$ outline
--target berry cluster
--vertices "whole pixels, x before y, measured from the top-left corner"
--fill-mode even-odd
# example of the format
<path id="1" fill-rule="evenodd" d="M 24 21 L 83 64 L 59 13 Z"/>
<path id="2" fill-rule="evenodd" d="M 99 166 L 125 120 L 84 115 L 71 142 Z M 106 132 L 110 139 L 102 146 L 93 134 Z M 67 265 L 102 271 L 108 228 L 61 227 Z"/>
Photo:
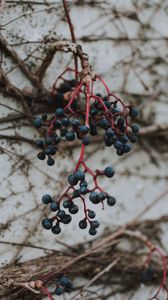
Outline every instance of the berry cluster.
<path id="1" fill-rule="evenodd" d="M 79 228 L 84 229 L 90 224 L 89 234 L 95 235 L 99 226 L 98 220 L 93 220 L 96 216 L 95 212 L 91 210 L 87 207 L 85 198 L 88 196 L 89 200 L 94 204 L 102 203 L 103 208 L 105 199 L 108 205 L 113 206 L 116 202 L 115 198 L 106 193 L 98 184 L 97 177 L 103 175 L 110 178 L 114 176 L 114 170 L 110 166 L 101 171 L 99 170 L 93 171 L 88 167 L 84 161 L 84 154 L 85 146 L 89 145 L 91 136 L 96 136 L 100 130 L 103 134 L 106 147 L 113 146 L 119 156 L 129 152 L 131 149 L 131 144 L 137 142 L 137 134 L 140 128 L 135 124 L 131 124 L 131 119 L 134 119 L 138 114 L 138 109 L 131 105 L 125 105 L 120 98 L 110 92 L 105 82 L 97 74 L 91 82 L 84 82 L 82 81 L 78 83 L 74 80 L 66 80 L 63 76 L 66 71 L 61 74 L 53 85 L 52 94 L 52 99 L 58 104 L 53 117 L 48 118 L 47 114 L 42 115 L 42 118 L 36 118 L 34 124 L 36 128 L 47 127 L 47 135 L 44 141 L 40 139 L 36 141 L 37 145 L 41 150 L 37 156 L 40 160 L 44 160 L 47 156 L 47 165 L 52 166 L 55 162 L 53 157 L 58 149 L 58 144 L 62 141 L 72 142 L 76 139 L 80 140 L 82 145 L 79 159 L 73 173 L 68 176 L 68 181 L 69 185 L 65 192 L 55 202 L 50 195 L 44 195 L 41 201 L 45 204 L 50 204 L 50 210 L 57 213 L 52 218 L 45 218 L 42 222 L 42 226 L 46 229 L 51 229 L 54 234 L 59 234 L 61 231 L 60 223 L 69 224 L 72 218 L 71 215 L 78 213 L 80 207 L 76 204 L 77 198 L 83 202 L 84 217 L 79 223 Z M 106 97 L 99 94 L 94 94 L 94 82 L 99 80 L 103 85 L 106 92 Z M 87 179 L 88 175 L 92 176 L 94 186 L 91 189 L 88 185 Z M 67 102 L 63 108 L 59 103 L 61 102 Z M 60 78 L 62 82 L 57 88 L 57 83 Z"/>
<path id="2" fill-rule="evenodd" d="M 72 288 L 73 288 L 73 284 L 72 283 L 69 279 L 68 277 L 63 274 L 61 275 L 60 275 L 57 279 L 55 291 L 55 293 L 57 296 L 61 295 L 65 292 L 71 292 Z"/>
<path id="3" fill-rule="evenodd" d="M 69 186 L 60 198 L 56 202 L 51 196 L 47 194 L 42 197 L 43 204 L 49 204 L 51 212 L 57 212 L 54 216 L 50 218 L 43 218 L 42 223 L 43 228 L 49 230 L 51 229 L 54 234 L 59 234 L 61 231 L 61 224 L 69 224 L 72 219 L 71 215 L 74 215 L 78 213 L 79 209 L 78 205 L 75 203 L 78 197 L 83 203 L 84 209 L 84 217 L 79 223 L 79 228 L 84 229 L 90 226 L 89 231 L 89 235 L 95 235 L 100 224 L 97 220 L 92 220 L 96 218 L 96 214 L 93 210 L 86 208 L 85 197 L 87 193 L 89 195 L 89 199 L 92 204 L 97 204 L 102 203 L 103 207 L 105 199 L 110 207 L 111 206 L 115 205 L 116 201 L 115 198 L 104 192 L 99 186 L 97 182 L 97 177 L 104 175 L 109 178 L 113 177 L 115 172 L 112 167 L 108 167 L 103 171 L 98 170 L 94 173 L 89 169 L 84 171 L 78 170 L 68 176 L 68 180 Z M 89 189 L 86 179 L 88 171 L 92 172 L 93 179 L 94 183 L 94 187 L 91 189 Z M 62 201 L 62 207 L 60 206 Z M 68 213 L 65 212 L 68 211 Z"/>

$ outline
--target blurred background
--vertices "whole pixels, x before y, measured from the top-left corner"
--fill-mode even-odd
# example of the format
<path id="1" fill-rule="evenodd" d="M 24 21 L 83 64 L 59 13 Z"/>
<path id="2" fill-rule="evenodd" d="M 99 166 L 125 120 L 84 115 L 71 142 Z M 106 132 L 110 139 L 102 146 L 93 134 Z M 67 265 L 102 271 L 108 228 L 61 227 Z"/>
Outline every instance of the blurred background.
<path id="1" fill-rule="evenodd" d="M 56 164 L 52 167 L 48 167 L 45 161 L 37 161 L 37 150 L 33 143 L 40 135 L 32 126 L 32 118 L 41 114 L 45 111 L 51 112 L 53 108 L 48 106 L 47 98 L 52 85 L 59 74 L 68 66 L 73 66 L 73 57 L 69 54 L 57 52 L 43 74 L 39 72 L 46 55 L 43 45 L 49 40 L 70 40 L 70 35 L 61 1 L 43 0 L 30 1 L 6 0 L 2 11 L 0 40 L 1 56 L 0 137 L 0 249 L 0 263 L 2 268 L 13 263 L 27 261 L 46 255 L 42 247 L 59 250 L 82 242 L 87 242 L 93 239 L 87 232 L 78 229 L 79 214 L 62 233 L 58 238 L 41 228 L 41 219 L 46 213 L 46 209 L 41 203 L 42 194 L 47 193 L 58 196 L 66 186 L 66 177 L 73 170 L 74 164 L 78 157 L 80 149 L 77 144 L 68 147 L 63 145 L 56 157 Z M 116 171 L 115 177 L 111 180 L 102 180 L 102 185 L 106 191 L 116 197 L 117 203 L 115 207 L 102 209 L 98 206 L 96 211 L 98 218 L 101 222 L 98 237 L 129 221 L 157 198 L 160 200 L 143 216 L 142 220 L 156 220 L 167 213 L 168 207 L 168 184 L 168 102 L 167 98 L 168 86 L 168 0 L 129 0 L 81 1 L 68 1 L 71 16 L 78 42 L 82 44 L 84 52 L 88 53 L 90 61 L 96 73 L 101 74 L 108 84 L 109 88 L 121 97 L 125 103 L 134 103 L 140 110 L 140 114 L 136 121 L 141 127 L 139 142 L 134 147 L 132 152 L 122 157 L 118 157 L 112 148 L 105 148 L 102 142 L 98 141 L 93 143 L 87 150 L 86 158 L 89 165 L 94 169 L 112 165 Z M 132 299 L 147 299 L 148 290 L 141 286 Z M 166 224 L 162 224 L 162 246 L 167 250 L 168 237 Z M 105 299 L 131 299 L 127 296 L 117 295 Z M 26 247 L 26 244 L 34 245 L 38 248 Z"/>

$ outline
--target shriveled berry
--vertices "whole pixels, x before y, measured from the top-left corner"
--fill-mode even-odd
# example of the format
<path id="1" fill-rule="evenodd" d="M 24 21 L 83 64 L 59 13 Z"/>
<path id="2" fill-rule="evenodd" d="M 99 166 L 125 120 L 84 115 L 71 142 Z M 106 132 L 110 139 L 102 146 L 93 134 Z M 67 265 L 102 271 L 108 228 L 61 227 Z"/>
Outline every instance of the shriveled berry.
<path id="1" fill-rule="evenodd" d="M 40 160 L 45 160 L 46 157 L 44 152 L 40 152 L 37 154 L 37 158 Z"/>
<path id="2" fill-rule="evenodd" d="M 79 209 L 77 205 L 74 204 L 74 205 L 69 208 L 69 212 L 72 214 L 74 214 L 78 213 Z"/>

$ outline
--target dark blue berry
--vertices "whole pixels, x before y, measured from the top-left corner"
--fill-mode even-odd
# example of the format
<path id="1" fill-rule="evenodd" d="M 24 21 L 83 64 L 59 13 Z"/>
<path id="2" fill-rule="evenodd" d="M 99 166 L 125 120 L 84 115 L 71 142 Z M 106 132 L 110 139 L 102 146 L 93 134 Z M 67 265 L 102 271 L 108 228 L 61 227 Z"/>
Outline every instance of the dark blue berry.
<path id="1" fill-rule="evenodd" d="M 131 129 L 132 127 L 132 132 L 137 133 L 139 132 L 139 126 L 135 124 L 133 125 L 132 125 Z"/>
<path id="2" fill-rule="evenodd" d="M 63 123 L 59 120 L 55 120 L 53 123 L 54 128 L 57 129 L 61 128 L 62 124 Z"/>
<path id="3" fill-rule="evenodd" d="M 49 218 L 44 218 L 42 221 L 42 226 L 43 228 L 48 230 L 52 228 L 52 220 L 48 219 Z"/>
<path id="4" fill-rule="evenodd" d="M 58 202 L 54 201 L 50 204 L 50 210 L 53 211 L 57 211 L 59 209 L 59 205 Z"/>
<path id="5" fill-rule="evenodd" d="M 63 117 L 64 115 L 64 109 L 60 108 L 57 108 L 55 112 L 55 115 L 58 117 Z"/>
<path id="6" fill-rule="evenodd" d="M 73 186 L 77 184 L 78 183 L 78 179 L 75 175 L 71 174 L 68 176 L 68 181 L 71 186 Z"/>
<path id="7" fill-rule="evenodd" d="M 106 119 L 104 118 L 99 121 L 99 126 L 104 129 L 107 129 L 109 126 L 109 121 Z"/>
<path id="8" fill-rule="evenodd" d="M 97 135 L 97 128 L 95 127 L 91 127 L 90 130 L 90 135 L 94 136 Z"/>
<path id="9" fill-rule="evenodd" d="M 99 203 L 98 194 L 95 192 L 91 192 L 89 196 L 89 198 L 93 204 L 98 204 Z"/>
<path id="10" fill-rule="evenodd" d="M 48 166 L 53 166 L 55 164 L 55 160 L 53 158 L 49 157 L 47 161 Z"/>
<path id="11" fill-rule="evenodd" d="M 87 188 L 85 187 L 80 187 L 80 189 L 79 189 L 81 194 L 86 194 L 87 192 Z"/>
<path id="12" fill-rule="evenodd" d="M 85 229 L 87 227 L 87 223 L 86 219 L 84 219 L 79 222 L 79 226 L 81 229 Z"/>
<path id="13" fill-rule="evenodd" d="M 90 224 L 91 228 L 97 228 L 101 225 L 100 224 L 97 220 L 93 220 L 95 221 L 91 221 Z"/>
<path id="14" fill-rule="evenodd" d="M 90 219 L 94 219 L 96 215 L 96 213 L 94 211 L 90 210 L 88 210 L 88 216 Z"/>
<path id="15" fill-rule="evenodd" d="M 76 198 L 80 196 L 80 191 L 77 189 L 73 191 L 73 198 Z"/>
<path id="16" fill-rule="evenodd" d="M 122 147 L 121 149 L 117 149 L 116 153 L 117 153 L 118 156 L 122 156 L 124 153 L 124 151 Z"/>
<path id="17" fill-rule="evenodd" d="M 42 122 L 41 118 L 36 118 L 34 121 L 34 126 L 37 128 L 41 128 L 42 124 Z"/>
<path id="18" fill-rule="evenodd" d="M 77 119 L 73 119 L 71 122 L 71 124 L 73 128 L 73 129 L 77 129 L 80 124 L 79 120 Z"/>
<path id="19" fill-rule="evenodd" d="M 55 292 L 56 296 L 57 294 L 58 296 L 63 294 L 63 289 L 60 287 L 56 287 Z"/>
<path id="20" fill-rule="evenodd" d="M 129 115 L 133 118 L 137 117 L 138 113 L 139 115 L 139 110 L 137 108 L 133 107 L 131 107 L 130 110 Z"/>
<path id="21" fill-rule="evenodd" d="M 115 170 L 111 167 L 106 167 L 104 171 L 105 176 L 109 178 L 113 177 L 115 173 Z"/>
<path id="22" fill-rule="evenodd" d="M 110 206 L 114 206 L 116 204 L 116 200 L 113 196 L 109 196 L 107 199 L 107 204 Z"/>
<path id="23" fill-rule="evenodd" d="M 44 160 L 45 158 L 46 157 L 44 152 L 40 152 L 37 154 L 37 158 L 41 160 Z"/>
<path id="24" fill-rule="evenodd" d="M 70 223 L 72 219 L 71 215 L 67 214 L 65 216 L 61 218 L 61 222 L 65 224 L 69 224 Z"/>
<path id="25" fill-rule="evenodd" d="M 47 145 L 51 145 L 53 141 L 52 137 L 47 137 L 45 140 L 45 142 Z"/>
<path id="26" fill-rule="evenodd" d="M 68 285 L 70 281 L 69 281 L 68 277 L 64 276 L 62 276 L 59 281 L 60 285 L 63 286 L 67 286 Z"/>
<path id="27" fill-rule="evenodd" d="M 101 191 L 98 195 L 99 202 L 100 201 L 102 201 L 106 199 L 106 193 L 102 192 Z"/>
<path id="28" fill-rule="evenodd" d="M 129 138 L 132 143 L 136 143 L 138 139 L 137 136 L 131 135 L 133 136 L 129 136 Z"/>
<path id="29" fill-rule="evenodd" d="M 67 118 L 63 118 L 62 121 L 62 125 L 64 126 L 68 126 L 69 124 L 69 119 Z"/>
<path id="30" fill-rule="evenodd" d="M 85 145 L 89 145 L 90 141 L 88 137 L 86 136 L 85 135 L 82 139 L 82 143 Z"/>
<path id="31" fill-rule="evenodd" d="M 124 144 L 128 142 L 128 137 L 125 135 L 123 135 L 120 139 L 120 141 Z"/>
<path id="32" fill-rule="evenodd" d="M 78 213 L 79 209 L 77 205 L 74 204 L 73 206 L 69 208 L 69 213 L 74 214 Z"/>
<path id="33" fill-rule="evenodd" d="M 87 134 L 89 132 L 89 128 L 88 127 L 84 125 L 80 125 L 79 127 L 79 131 L 83 134 Z"/>
<path id="34" fill-rule="evenodd" d="M 86 181 L 81 181 L 80 183 L 80 187 L 87 187 L 88 185 Z"/>
<path id="35" fill-rule="evenodd" d="M 68 132 L 66 132 L 65 137 L 68 141 L 73 141 L 75 138 L 75 133 L 72 131 Z"/>
<path id="36" fill-rule="evenodd" d="M 68 208 L 72 206 L 73 204 L 73 202 L 69 200 L 65 200 L 63 203 L 63 207 L 66 208 Z"/>
<path id="37" fill-rule="evenodd" d="M 109 138 L 113 137 L 115 134 L 114 130 L 113 130 L 110 128 L 106 130 L 106 136 Z"/>
<path id="38" fill-rule="evenodd" d="M 46 195 L 43 195 L 42 200 L 43 204 L 48 204 L 53 202 L 53 201 L 52 197 L 48 194 L 44 194 Z"/>
<path id="39" fill-rule="evenodd" d="M 61 231 L 61 229 L 59 225 L 56 225 L 52 227 L 52 232 L 55 234 L 59 234 Z"/>
<path id="40" fill-rule="evenodd" d="M 124 153 L 128 153 L 131 149 L 131 145 L 129 144 L 125 144 L 124 143 L 123 148 Z"/>
<path id="41" fill-rule="evenodd" d="M 63 218 L 65 215 L 65 211 L 63 210 L 59 210 L 57 214 L 57 215 L 59 218 Z"/>
<path id="42" fill-rule="evenodd" d="M 85 178 L 85 173 L 83 171 L 79 170 L 77 170 L 74 174 L 75 178 L 76 178 L 81 181 L 83 181 Z"/>
<path id="43" fill-rule="evenodd" d="M 89 234 L 93 236 L 97 234 L 97 230 L 95 228 L 91 227 L 89 230 Z"/>
<path id="44" fill-rule="evenodd" d="M 122 149 L 123 144 L 119 141 L 118 140 L 114 142 L 114 149 L 115 147 L 118 151 L 118 149 Z"/>

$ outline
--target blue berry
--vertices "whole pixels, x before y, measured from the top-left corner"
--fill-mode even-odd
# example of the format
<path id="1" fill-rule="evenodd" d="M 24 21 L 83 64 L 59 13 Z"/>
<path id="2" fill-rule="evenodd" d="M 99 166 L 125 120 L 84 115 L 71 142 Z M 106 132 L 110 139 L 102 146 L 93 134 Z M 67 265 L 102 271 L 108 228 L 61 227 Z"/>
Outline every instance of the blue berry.
<path id="1" fill-rule="evenodd" d="M 128 153 L 131 149 L 131 145 L 129 144 L 125 144 L 124 143 L 123 148 L 124 153 Z"/>
<path id="2" fill-rule="evenodd" d="M 80 187 L 87 187 L 88 185 L 86 181 L 81 181 L 80 183 Z"/>
<path id="3" fill-rule="evenodd" d="M 104 171 L 105 176 L 109 178 L 113 177 L 115 173 L 115 170 L 111 167 L 106 167 Z"/>
<path id="4" fill-rule="evenodd" d="M 83 181 L 85 178 L 85 173 L 83 171 L 79 170 L 78 170 L 74 173 L 74 177 L 78 180 Z"/>
<path id="5" fill-rule="evenodd" d="M 65 138 L 69 141 L 73 141 L 75 138 L 75 133 L 72 131 L 68 132 L 65 133 Z"/>
<path id="6" fill-rule="evenodd" d="M 80 195 L 80 191 L 77 189 L 73 191 L 73 198 L 78 198 Z"/>
<path id="7" fill-rule="evenodd" d="M 74 204 L 74 205 L 69 208 L 69 212 L 72 214 L 74 214 L 78 213 L 79 209 L 77 205 Z"/>
<path id="8" fill-rule="evenodd" d="M 53 211 L 57 211 L 59 209 L 59 205 L 58 202 L 54 201 L 50 204 L 50 210 Z"/>
<path id="9" fill-rule="evenodd" d="M 133 107 L 131 107 L 130 110 L 129 115 L 133 118 L 137 117 L 138 113 L 139 115 L 139 110 L 137 108 Z"/>
<path id="10" fill-rule="evenodd" d="M 98 204 L 99 203 L 98 194 L 95 192 L 91 192 L 89 196 L 89 198 L 93 204 Z"/>
<path id="11" fill-rule="evenodd" d="M 55 292 L 56 296 L 57 294 L 58 296 L 63 294 L 63 289 L 60 287 L 56 287 Z"/>
<path id="12" fill-rule="evenodd" d="M 114 142 L 114 149 L 115 147 L 118 151 L 118 149 L 122 149 L 123 144 L 119 141 L 118 140 Z"/>
<path id="13" fill-rule="evenodd" d="M 86 194 L 87 192 L 87 188 L 85 187 L 80 187 L 80 189 L 79 189 L 81 194 Z"/>
<path id="14" fill-rule="evenodd" d="M 71 215 L 67 214 L 65 214 L 64 217 L 61 218 L 61 222 L 65 224 L 69 224 L 70 223 L 72 219 Z"/>
<path id="15" fill-rule="evenodd" d="M 58 117 L 63 117 L 64 115 L 64 109 L 60 108 L 57 108 L 55 112 L 55 115 Z"/>
<path id="16" fill-rule="evenodd" d="M 97 135 L 97 128 L 95 127 L 91 127 L 90 130 L 90 135 L 94 136 Z"/>
<path id="17" fill-rule="evenodd" d="M 37 158 L 41 160 L 45 160 L 46 157 L 44 152 L 40 152 L 37 154 Z"/>
<path id="18" fill-rule="evenodd" d="M 57 214 L 57 215 L 59 218 L 63 218 L 65 215 L 65 211 L 63 210 L 59 210 Z"/>
<path id="19" fill-rule="evenodd" d="M 107 129 L 109 126 L 109 121 L 106 119 L 104 118 L 99 121 L 99 126 L 104 129 Z"/>
<path id="20" fill-rule="evenodd" d="M 41 128 L 42 124 L 42 122 L 41 118 L 36 118 L 34 121 L 34 126 L 37 128 Z"/>
<path id="21" fill-rule="evenodd" d="M 85 229 L 87 227 L 87 223 L 86 219 L 84 219 L 79 222 L 79 226 L 81 229 Z"/>
<path id="22" fill-rule="evenodd" d="M 85 145 L 89 145 L 90 141 L 88 137 L 86 136 L 85 135 L 82 139 L 82 143 Z"/>
<path id="23" fill-rule="evenodd" d="M 73 128 L 73 129 L 77 129 L 80 124 L 79 120 L 77 119 L 73 119 L 71 122 L 71 124 Z"/>
<path id="24" fill-rule="evenodd" d="M 59 281 L 61 286 L 67 286 L 68 285 L 70 281 L 69 281 L 68 277 L 64 276 L 63 275 L 60 279 L 60 281 Z"/>
<path id="25" fill-rule="evenodd" d="M 96 213 L 94 211 L 90 210 L 88 210 L 88 216 L 90 219 L 94 219 L 96 215 Z"/>
<path id="26" fill-rule="evenodd" d="M 87 134 L 89 132 L 89 128 L 88 127 L 84 125 L 80 125 L 79 127 L 79 131 L 83 134 Z"/>
<path id="27" fill-rule="evenodd" d="M 77 184 L 78 183 L 78 179 L 75 175 L 71 174 L 68 176 L 68 181 L 71 186 L 73 186 Z"/>
<path id="28" fill-rule="evenodd" d="M 128 137 L 125 135 L 123 135 L 120 139 L 120 141 L 124 144 L 128 142 Z"/>
<path id="29" fill-rule="evenodd" d="M 133 127 L 131 127 L 132 129 L 133 134 L 134 133 L 138 133 L 139 131 L 139 126 L 135 124 L 131 126 Z"/>
<path id="30" fill-rule="evenodd" d="M 45 140 L 45 142 L 47 145 L 51 145 L 53 141 L 52 137 L 47 137 Z"/>
<path id="31" fill-rule="evenodd" d="M 59 234 L 61 231 L 61 229 L 59 225 L 56 225 L 52 227 L 52 232 L 55 234 Z"/>
<path id="32" fill-rule="evenodd" d="M 129 138 L 132 143 L 136 143 L 138 139 L 137 136 L 131 135 L 133 136 L 129 136 Z"/>
<path id="33" fill-rule="evenodd" d="M 91 228 L 97 228 L 101 225 L 100 224 L 97 220 L 93 220 L 95 221 L 91 221 L 90 224 Z"/>
<path id="34" fill-rule="evenodd" d="M 59 120 L 55 120 L 53 123 L 54 128 L 57 129 L 61 128 L 62 124 L 63 123 Z"/>
<path id="35" fill-rule="evenodd" d="M 107 199 L 107 204 L 110 206 L 114 206 L 116 204 L 116 200 L 113 196 L 109 196 Z"/>
<path id="36" fill-rule="evenodd" d="M 43 195 L 42 200 L 43 204 L 48 204 L 53 202 L 53 201 L 52 197 L 48 194 L 44 194 L 46 195 Z"/>
<path id="37" fill-rule="evenodd" d="M 73 204 L 73 202 L 69 200 L 65 200 L 63 203 L 63 207 L 66 208 L 68 208 L 72 206 Z"/>
<path id="38" fill-rule="evenodd" d="M 55 164 L 55 160 L 50 157 L 49 157 L 47 161 L 48 166 L 53 166 Z"/>
<path id="39" fill-rule="evenodd" d="M 113 130 L 110 128 L 106 130 L 106 136 L 109 138 L 113 137 L 115 134 L 114 130 Z"/>
<path id="40" fill-rule="evenodd" d="M 62 121 L 62 125 L 64 126 L 68 126 L 69 124 L 69 119 L 67 118 L 63 118 Z"/>
<path id="41" fill-rule="evenodd" d="M 100 201 L 102 201 L 106 199 L 106 193 L 102 192 L 101 191 L 98 195 L 99 202 Z"/>
<path id="42" fill-rule="evenodd" d="M 49 218 L 44 218 L 42 221 L 42 226 L 43 228 L 48 230 L 52 228 L 52 220 L 48 219 Z"/>
<path id="43" fill-rule="evenodd" d="M 95 228 L 91 227 L 89 230 L 89 234 L 93 236 L 97 234 L 97 230 Z"/>

